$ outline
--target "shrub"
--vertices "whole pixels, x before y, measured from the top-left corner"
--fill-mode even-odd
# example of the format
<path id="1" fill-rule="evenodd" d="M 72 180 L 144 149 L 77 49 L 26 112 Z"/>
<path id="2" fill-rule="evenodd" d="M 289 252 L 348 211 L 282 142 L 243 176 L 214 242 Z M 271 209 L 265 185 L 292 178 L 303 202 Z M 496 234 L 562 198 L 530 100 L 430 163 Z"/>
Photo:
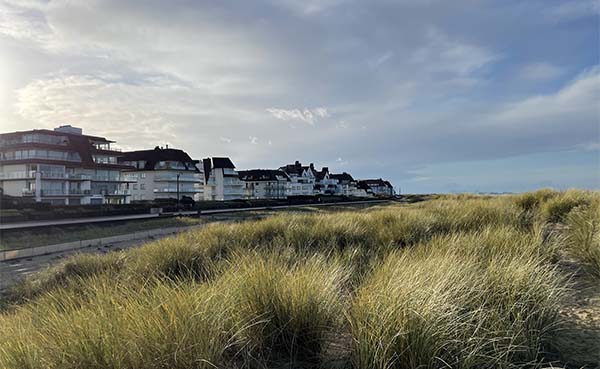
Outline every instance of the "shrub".
<path id="1" fill-rule="evenodd" d="M 352 362 L 355 368 L 410 368 L 433 367 L 489 368 L 513 366 L 539 362 L 558 324 L 558 304 L 563 291 L 561 286 L 563 282 L 556 272 L 533 258 L 498 254 L 486 261 L 461 250 L 465 246 L 472 248 L 486 248 L 490 240 L 489 234 L 487 239 L 478 237 L 461 240 L 457 235 L 437 240 L 429 247 L 392 253 L 358 291 L 350 312 L 351 329 L 353 338 Z"/>
<path id="2" fill-rule="evenodd" d="M 233 292 L 236 322 L 248 327 L 242 334 L 243 341 L 251 353 L 250 357 L 257 356 L 269 360 L 289 362 L 293 361 L 318 362 L 324 347 L 326 335 L 341 325 L 342 312 L 341 293 L 343 284 L 349 275 L 340 264 L 325 261 L 322 257 L 312 257 L 304 261 L 286 260 L 280 256 L 271 255 L 266 257 L 254 256 L 242 256 L 238 261 L 239 268 L 235 272 L 224 277 Z"/>
<path id="3" fill-rule="evenodd" d="M 558 195 L 550 199 L 541 207 L 540 214 L 543 220 L 549 222 L 562 222 L 571 210 L 577 207 L 582 206 L 589 205 L 592 195 L 589 193 L 583 191 L 573 190 L 569 190 Z"/>
<path id="4" fill-rule="evenodd" d="M 570 254 L 583 261 L 590 272 L 600 278 L 600 205 L 596 203 L 588 208 L 579 208 L 569 213 L 566 219 L 567 230 L 561 240 Z"/>

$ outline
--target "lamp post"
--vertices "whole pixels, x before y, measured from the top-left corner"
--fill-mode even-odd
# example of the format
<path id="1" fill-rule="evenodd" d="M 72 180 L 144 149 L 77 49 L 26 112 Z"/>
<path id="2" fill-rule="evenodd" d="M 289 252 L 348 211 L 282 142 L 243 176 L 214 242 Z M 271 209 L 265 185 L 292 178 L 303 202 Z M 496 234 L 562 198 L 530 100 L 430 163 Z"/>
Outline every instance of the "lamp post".
<path id="1" fill-rule="evenodd" d="M 176 177 L 176 182 L 177 200 L 177 208 L 179 211 L 180 206 L 179 191 L 179 185 L 180 173 L 178 173 Z"/>

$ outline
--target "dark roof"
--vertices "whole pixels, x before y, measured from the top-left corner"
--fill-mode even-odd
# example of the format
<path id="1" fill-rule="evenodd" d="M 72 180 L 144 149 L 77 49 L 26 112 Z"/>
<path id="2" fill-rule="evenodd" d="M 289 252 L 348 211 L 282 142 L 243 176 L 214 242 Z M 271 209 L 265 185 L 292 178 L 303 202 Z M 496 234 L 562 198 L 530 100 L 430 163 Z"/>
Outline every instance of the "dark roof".
<path id="1" fill-rule="evenodd" d="M 330 173 L 329 172 L 328 167 L 323 167 L 321 171 L 315 171 L 313 168 L 313 171 L 317 180 L 321 180 L 325 178 L 326 174 Z"/>
<path id="2" fill-rule="evenodd" d="M 318 172 L 314 169 L 314 165 L 315 164 L 311 163 L 307 166 L 303 166 L 299 161 L 297 161 L 293 164 L 288 164 L 279 168 L 281 170 L 288 174 L 302 175 L 302 174 L 305 170 L 308 171 L 312 171 L 313 175 L 317 178 Z"/>
<path id="3" fill-rule="evenodd" d="M 212 167 L 215 168 L 229 168 L 233 169 L 236 167 L 228 157 L 213 157 L 212 160 Z"/>
<path id="4" fill-rule="evenodd" d="M 281 170 L 273 169 L 255 169 L 251 170 L 239 171 L 239 179 L 246 181 L 276 181 L 278 176 L 282 176 L 288 181 L 290 180 L 289 176 Z"/>
<path id="5" fill-rule="evenodd" d="M 69 138 L 74 137 L 84 137 L 94 142 L 98 143 L 102 142 L 107 143 L 113 143 L 115 142 L 99 136 L 94 136 L 82 134 L 76 134 L 67 132 L 50 130 L 46 129 L 32 129 L 34 130 L 23 131 L 19 131 L 7 133 L 0 134 L 0 137 L 4 137 L 19 136 L 24 134 L 35 133 L 41 133 L 56 136 L 68 136 Z"/>
<path id="6" fill-rule="evenodd" d="M 161 161 L 175 161 L 184 163 L 188 169 L 192 169 L 198 171 L 194 164 L 198 163 L 198 161 L 191 158 L 187 153 L 180 149 L 162 148 L 156 147 L 155 149 L 149 150 L 143 150 L 127 152 L 122 153 L 118 158 L 118 162 L 137 161 L 146 161 L 144 170 L 154 170 L 156 164 Z"/>
<path id="7" fill-rule="evenodd" d="M 206 158 L 202 160 L 204 171 L 205 181 L 209 180 L 212 170 L 212 169 L 219 168 L 229 168 L 234 170 L 235 166 L 231 160 L 227 157 L 214 157 L 210 158 Z"/>
<path id="8" fill-rule="evenodd" d="M 348 182 L 354 181 L 354 178 L 348 173 L 344 172 L 340 174 L 330 174 L 330 178 L 337 179 L 335 180 L 342 181 L 350 181 Z"/>
<path id="9" fill-rule="evenodd" d="M 17 144 L 22 147 L 44 145 L 46 148 L 51 146 L 56 150 L 72 152 L 73 151 L 78 153 L 81 159 L 81 166 L 85 168 L 112 169 L 131 169 L 131 167 L 119 164 L 103 164 L 94 162 L 92 154 L 97 153 L 107 153 L 113 155 L 117 154 L 117 151 L 99 150 L 92 145 L 92 142 L 99 143 L 111 143 L 115 142 L 102 137 L 92 136 L 67 132 L 49 130 L 45 129 L 33 129 L 35 130 L 22 131 L 0 134 L 1 138 L 16 137 L 26 134 L 40 133 L 55 136 L 63 136 L 68 138 L 67 145 L 53 145 L 34 143 L 27 143 Z M 74 162 L 65 162 L 65 165 L 70 166 L 76 165 Z M 52 163 L 61 161 L 51 159 L 44 162 Z M 28 160 L 19 160 L 19 162 L 25 162 Z"/>
<path id="10" fill-rule="evenodd" d="M 362 182 L 366 184 L 368 186 L 380 186 L 392 188 L 393 187 L 389 181 L 384 181 L 384 180 L 380 178 L 378 179 L 368 179 L 359 181 L 359 183 Z"/>

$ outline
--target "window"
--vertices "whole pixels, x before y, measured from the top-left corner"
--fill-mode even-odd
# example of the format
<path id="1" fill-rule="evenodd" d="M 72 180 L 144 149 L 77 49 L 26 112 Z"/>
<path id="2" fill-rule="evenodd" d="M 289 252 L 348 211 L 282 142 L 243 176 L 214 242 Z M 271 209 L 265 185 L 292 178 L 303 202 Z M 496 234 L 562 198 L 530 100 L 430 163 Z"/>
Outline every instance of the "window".
<path id="1" fill-rule="evenodd" d="M 145 184 L 141 183 L 143 184 L 140 184 L 140 190 L 145 190 Z"/>
<path id="2" fill-rule="evenodd" d="M 138 188 L 137 184 L 133 184 L 133 190 L 137 190 L 137 186 Z"/>
<path id="3" fill-rule="evenodd" d="M 146 178 L 146 173 L 141 173 L 140 176 L 142 178 Z"/>

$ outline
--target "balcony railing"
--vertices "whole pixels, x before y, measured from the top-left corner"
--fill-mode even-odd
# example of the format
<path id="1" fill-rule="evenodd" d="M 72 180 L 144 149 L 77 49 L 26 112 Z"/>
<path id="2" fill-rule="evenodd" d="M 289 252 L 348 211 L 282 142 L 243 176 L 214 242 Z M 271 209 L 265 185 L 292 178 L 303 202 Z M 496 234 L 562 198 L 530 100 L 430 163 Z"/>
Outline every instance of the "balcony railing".
<path id="1" fill-rule="evenodd" d="M 167 176 L 161 175 L 163 176 L 155 176 L 154 179 L 156 181 L 168 181 L 177 182 L 177 177 L 172 175 L 171 176 Z M 180 176 L 179 178 L 179 182 L 201 182 L 201 179 L 198 177 Z"/>
<path id="2" fill-rule="evenodd" d="M 41 191 L 41 195 L 44 196 L 61 196 L 82 195 L 88 195 L 92 192 L 88 189 L 71 189 L 67 191 L 68 190 L 58 189 L 42 189 Z"/>
<path id="3" fill-rule="evenodd" d="M 190 187 L 183 188 L 179 187 L 179 193 L 195 193 L 202 192 L 203 190 L 199 188 L 188 188 Z M 155 193 L 175 193 L 177 192 L 177 188 L 156 188 L 152 191 Z"/>

